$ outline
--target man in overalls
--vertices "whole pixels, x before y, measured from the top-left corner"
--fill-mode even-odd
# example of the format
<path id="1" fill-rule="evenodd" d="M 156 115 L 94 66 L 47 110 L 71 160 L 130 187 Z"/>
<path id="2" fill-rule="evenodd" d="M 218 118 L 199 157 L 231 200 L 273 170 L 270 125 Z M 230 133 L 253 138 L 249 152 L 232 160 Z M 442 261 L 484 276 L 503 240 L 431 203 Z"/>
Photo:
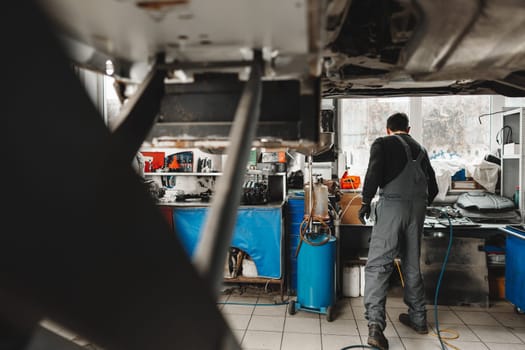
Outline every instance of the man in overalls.
<path id="1" fill-rule="evenodd" d="M 390 276 L 394 268 L 393 263 L 398 255 L 401 259 L 404 282 L 404 301 L 408 308 L 408 313 L 402 313 L 399 317 L 400 322 L 421 334 L 428 333 L 425 302 L 424 288 L 419 266 L 422 233 L 427 205 L 433 201 L 438 192 L 437 183 L 426 150 L 408 134 L 410 129 L 408 116 L 403 113 L 395 113 L 388 118 L 386 127 L 388 136 L 377 138 L 371 146 L 369 162 L 362 193 L 362 206 L 358 214 L 363 224 L 370 215 L 372 200 L 379 187 L 379 198 L 375 210 L 375 223 L 372 231 L 367 263 L 365 269 L 365 290 L 364 294 L 365 314 L 369 329 L 368 344 L 383 350 L 388 349 L 388 342 L 383 333 L 386 326 L 385 317 L 385 305 Z"/>

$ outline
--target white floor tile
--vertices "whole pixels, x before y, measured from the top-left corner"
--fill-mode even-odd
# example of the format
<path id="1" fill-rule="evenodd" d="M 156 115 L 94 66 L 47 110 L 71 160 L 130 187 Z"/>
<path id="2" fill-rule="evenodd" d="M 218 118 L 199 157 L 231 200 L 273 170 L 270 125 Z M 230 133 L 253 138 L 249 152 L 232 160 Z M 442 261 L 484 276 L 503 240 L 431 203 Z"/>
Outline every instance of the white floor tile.
<path id="1" fill-rule="evenodd" d="M 500 324 L 492 315 L 487 312 L 483 311 L 479 312 L 455 311 L 455 313 L 465 324 L 472 325 L 500 326 Z"/>
<path id="2" fill-rule="evenodd" d="M 505 343 L 509 344 L 516 343 L 522 343 L 520 339 L 505 328 L 501 326 L 499 327 L 489 326 L 485 326 L 471 325 L 470 328 L 483 342 L 488 343 Z"/>
<path id="3" fill-rule="evenodd" d="M 245 330 L 247 327 L 251 317 L 251 315 L 228 314 L 227 314 L 223 314 L 229 326 L 232 330 Z"/>
<path id="4" fill-rule="evenodd" d="M 257 305 L 254 310 L 253 313 L 254 315 L 267 316 L 282 316 L 284 317 L 287 311 L 287 305 L 264 306 Z"/>
<path id="5" fill-rule="evenodd" d="M 464 323 L 453 311 L 449 310 L 439 310 L 438 308 L 438 321 L 441 325 L 441 323 L 454 324 L 464 324 Z M 435 324 L 435 314 L 434 310 L 427 310 L 427 322 L 433 325 Z"/>
<path id="6" fill-rule="evenodd" d="M 366 344 L 368 332 L 367 322 L 364 317 L 363 298 L 340 298 L 334 307 L 334 319 L 331 323 L 326 320 L 326 315 L 298 309 L 296 315 L 288 315 L 286 304 L 279 305 L 282 301 L 279 296 L 244 293 L 244 295 L 234 294 L 226 294 L 219 296 L 219 301 L 226 302 L 221 311 L 243 350 L 338 350 L 350 345 Z M 525 316 L 515 314 L 513 305 L 505 301 L 494 303 L 490 308 L 470 306 L 439 306 L 439 322 L 444 340 L 462 350 L 525 350 Z M 387 326 L 384 333 L 390 344 L 389 350 L 442 350 L 437 336 L 433 335 L 434 317 L 433 305 L 427 306 L 427 320 L 431 326 L 429 335 L 420 335 L 398 321 L 399 314 L 407 311 L 400 296 L 388 296 L 387 301 Z M 443 332 L 448 329 L 459 332 L 459 339 L 444 339 L 453 335 Z"/>
<path id="7" fill-rule="evenodd" d="M 364 300 L 362 296 L 358 297 L 348 298 L 344 298 L 353 306 L 364 307 Z"/>
<path id="8" fill-rule="evenodd" d="M 482 341 L 477 335 L 473 333 L 469 327 L 465 325 L 449 324 L 441 324 L 441 322 L 439 326 L 441 333 L 442 339 L 454 341 L 467 342 L 477 342 Z M 434 327 L 430 327 L 429 331 L 432 336 L 437 337 L 437 331 Z M 452 339 L 457 336 L 459 337 L 456 339 Z"/>
<path id="9" fill-rule="evenodd" d="M 321 319 L 321 334 L 344 335 L 351 335 L 358 336 L 359 334 L 357 327 L 356 320 L 337 319 L 329 323 L 326 319 Z"/>
<path id="10" fill-rule="evenodd" d="M 520 315 L 516 313 L 504 312 L 493 312 L 490 314 L 502 324 L 505 326 L 510 327 L 525 327 L 525 315 Z"/>
<path id="11" fill-rule="evenodd" d="M 470 342 L 453 340 L 447 342 L 458 349 L 463 350 L 487 350 L 488 348 L 484 343 L 477 341 L 479 342 Z M 444 343 L 447 349 L 454 349 L 451 347 L 447 346 L 447 343 Z M 438 343 L 439 345 L 439 340 Z"/>
<path id="12" fill-rule="evenodd" d="M 284 322 L 285 318 L 283 315 L 282 317 L 266 316 L 253 315 L 250 321 L 248 326 L 248 330 L 253 331 L 267 331 L 282 332 L 284 328 Z"/>
<path id="13" fill-rule="evenodd" d="M 491 312 L 514 312 L 515 308 L 513 304 L 505 300 L 501 300 L 497 301 L 493 301 L 488 311 Z"/>
<path id="14" fill-rule="evenodd" d="M 354 312 L 354 316 L 356 320 L 366 320 L 365 315 L 365 309 L 364 307 L 352 306 L 353 312 Z"/>
<path id="15" fill-rule="evenodd" d="M 246 331 L 244 330 L 232 330 L 232 332 L 237 340 L 240 345 L 242 341 Z"/>
<path id="16" fill-rule="evenodd" d="M 442 350 L 442 348 L 439 342 L 439 340 L 435 339 L 416 339 L 402 338 L 402 341 L 404 345 L 406 350 Z M 482 347 L 478 349 L 483 349 L 483 347 Z M 478 343 L 481 344 L 483 343 Z"/>
<path id="17" fill-rule="evenodd" d="M 350 304 L 345 304 L 347 305 L 340 305 L 336 306 L 335 311 L 335 318 L 338 319 L 342 319 L 353 320 L 355 319 L 354 312 Z"/>
<path id="18" fill-rule="evenodd" d="M 292 317 L 287 317 L 285 321 L 285 326 L 284 328 L 285 332 L 303 333 L 307 333 L 320 334 L 320 319 L 300 318 L 296 318 Z"/>
<path id="19" fill-rule="evenodd" d="M 235 303 L 254 304 L 256 304 L 258 299 L 258 297 L 256 296 L 251 296 L 235 295 L 231 295 L 229 299 L 228 298 L 228 302 Z"/>
<path id="20" fill-rule="evenodd" d="M 525 350 L 525 344 L 516 344 L 498 343 L 486 343 L 486 344 L 490 350 Z"/>
<path id="21" fill-rule="evenodd" d="M 242 305 L 232 304 L 225 304 L 221 310 L 222 314 L 231 314 L 246 315 L 250 315 L 252 314 L 255 307 L 255 306 Z"/>
<path id="22" fill-rule="evenodd" d="M 321 350 L 321 338 L 320 334 L 293 333 L 284 333 L 281 350 Z"/>
<path id="23" fill-rule="evenodd" d="M 243 341 L 241 345 L 243 350 L 279 350 L 281 347 L 282 336 L 282 332 L 272 332 L 256 331 L 252 331 L 248 330 L 245 335 Z"/>
<path id="24" fill-rule="evenodd" d="M 525 327 L 513 327 L 511 330 L 512 333 L 517 336 L 525 343 Z"/>

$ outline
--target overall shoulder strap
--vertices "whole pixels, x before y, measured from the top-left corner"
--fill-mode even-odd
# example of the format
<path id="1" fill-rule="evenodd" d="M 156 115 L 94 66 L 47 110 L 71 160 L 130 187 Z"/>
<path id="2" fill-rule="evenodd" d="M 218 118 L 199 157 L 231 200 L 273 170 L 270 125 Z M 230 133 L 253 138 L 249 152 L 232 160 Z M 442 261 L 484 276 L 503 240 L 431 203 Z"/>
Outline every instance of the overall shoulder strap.
<path id="1" fill-rule="evenodd" d="M 410 147 L 406 141 L 399 135 L 397 134 L 392 135 L 394 136 L 400 141 L 404 148 L 407 156 L 407 160 L 413 160 L 412 153 Z"/>

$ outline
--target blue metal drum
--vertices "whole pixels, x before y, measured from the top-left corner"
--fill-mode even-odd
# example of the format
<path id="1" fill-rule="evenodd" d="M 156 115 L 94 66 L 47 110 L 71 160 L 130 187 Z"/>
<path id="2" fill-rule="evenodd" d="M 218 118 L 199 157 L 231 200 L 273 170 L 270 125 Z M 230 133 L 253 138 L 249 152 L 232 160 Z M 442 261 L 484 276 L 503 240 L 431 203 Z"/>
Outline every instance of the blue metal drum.
<path id="1" fill-rule="evenodd" d="M 311 245 L 303 240 L 297 259 L 297 303 L 300 308 L 305 308 L 317 310 L 326 314 L 326 308 L 335 304 L 336 264 L 336 238 L 330 235 L 330 239 L 325 244 L 319 245 Z M 316 238 L 310 240 L 313 244 L 320 243 L 327 239 L 327 235 L 321 235 Z"/>

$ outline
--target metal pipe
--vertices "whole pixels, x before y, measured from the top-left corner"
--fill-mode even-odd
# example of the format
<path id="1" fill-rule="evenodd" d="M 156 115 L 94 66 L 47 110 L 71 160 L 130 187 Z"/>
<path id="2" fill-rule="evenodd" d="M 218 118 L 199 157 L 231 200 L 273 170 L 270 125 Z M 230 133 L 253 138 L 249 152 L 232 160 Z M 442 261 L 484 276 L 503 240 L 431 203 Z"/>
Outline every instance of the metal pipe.
<path id="1" fill-rule="evenodd" d="M 312 225 L 313 217 L 312 219 L 313 207 L 313 193 L 314 195 L 313 186 L 313 173 L 312 175 L 313 168 L 312 159 L 312 155 L 311 155 L 309 156 L 308 157 L 309 179 L 310 186 L 309 187 L 309 213 L 306 214 L 310 216 L 309 221 L 309 232 L 312 232 Z"/>
<path id="2" fill-rule="evenodd" d="M 259 118 L 262 95 L 262 70 L 261 66 L 262 56 L 259 52 L 251 68 L 250 76 L 245 86 L 235 114 L 234 122 L 229 137 L 228 158 L 223 175 L 217 180 L 216 193 L 212 198 L 212 202 L 209 211 L 195 255 L 194 262 L 203 277 L 210 281 L 213 293 L 218 293 L 223 277 L 223 269 L 228 248 L 231 242 L 237 217 L 237 210 L 240 202 L 241 188 L 245 173 L 251 147 L 255 135 L 257 123 Z"/>
<path id="3" fill-rule="evenodd" d="M 164 54 L 158 54 L 156 62 L 136 91 L 123 106 L 118 116 L 113 120 L 109 126 L 110 130 L 113 132 L 111 149 L 118 155 L 117 157 L 129 163 L 139 150 L 144 140 L 156 121 L 159 113 L 162 98 L 164 94 L 164 86 L 165 70 L 158 69 L 157 65 L 164 60 Z"/>
<path id="4" fill-rule="evenodd" d="M 230 61 L 219 61 L 215 62 L 211 61 L 197 62 L 180 62 L 176 61 L 162 64 L 158 65 L 159 70 L 160 69 L 168 70 L 172 69 L 189 70 L 214 69 L 229 68 L 234 68 L 247 67 L 252 65 L 252 61 L 242 60 L 234 60 Z"/>

